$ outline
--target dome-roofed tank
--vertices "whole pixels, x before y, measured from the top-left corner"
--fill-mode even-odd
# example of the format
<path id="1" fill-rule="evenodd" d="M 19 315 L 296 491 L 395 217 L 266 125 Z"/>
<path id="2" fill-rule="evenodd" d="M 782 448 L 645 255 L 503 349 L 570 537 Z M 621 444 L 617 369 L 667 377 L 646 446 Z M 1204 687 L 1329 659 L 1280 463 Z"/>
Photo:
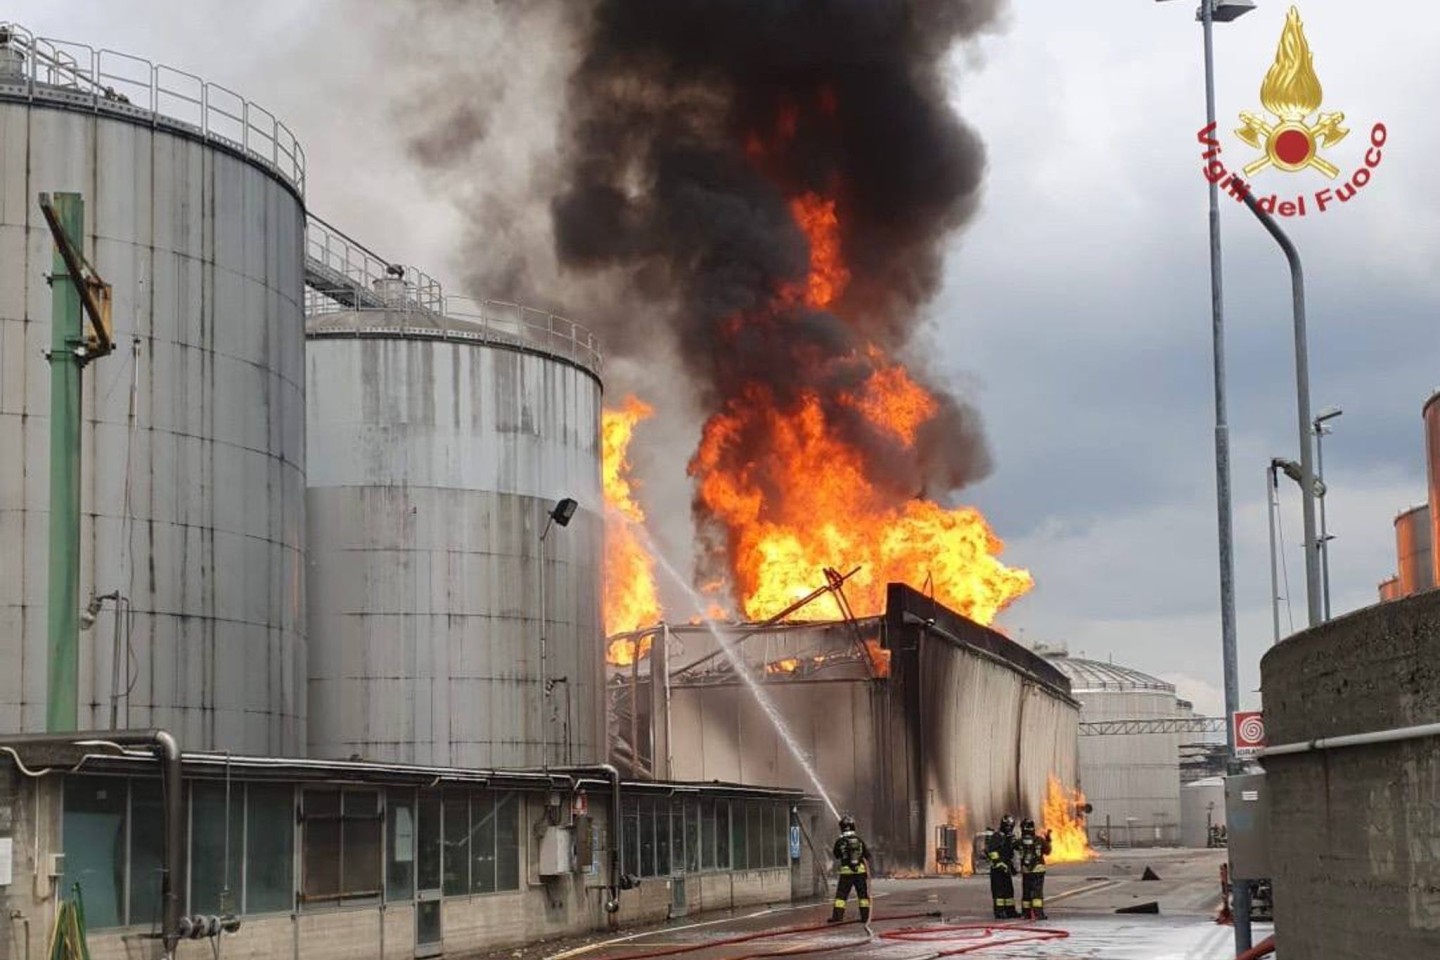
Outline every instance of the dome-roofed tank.
<path id="1" fill-rule="evenodd" d="M 481 767 L 597 762 L 605 758 L 600 607 L 602 530 L 599 357 L 587 332 L 557 317 L 507 304 L 459 305 L 453 297 L 444 313 L 423 307 L 392 279 L 380 279 L 375 308 L 312 314 L 307 330 L 308 446 L 313 469 L 307 499 L 309 532 L 311 755 Z M 557 500 L 577 500 L 579 509 L 565 527 L 547 522 Z"/>
<path id="2" fill-rule="evenodd" d="M 1092 844 L 1149 846 L 1179 843 L 1180 799 L 1179 745 L 1182 737 L 1172 732 L 1082 734 L 1077 743 L 1081 787 L 1094 810 L 1086 819 Z M 1047 651 L 1045 656 L 1070 680 L 1072 696 L 1080 702 L 1080 724 L 1120 720 L 1165 720 L 1191 715 L 1189 705 L 1177 698 L 1174 684 L 1125 666 Z"/>
<path id="3" fill-rule="evenodd" d="M 87 729 L 118 726 L 168 728 L 185 748 L 260 753 L 299 753 L 305 744 L 303 547 L 303 154 L 288 130 L 261 108 L 191 75 L 111 51 L 41 39 L 14 25 L 0 25 L 0 571 L 0 732 L 37 731 L 46 727 L 50 384 L 52 238 L 36 201 L 41 192 L 82 194 L 84 253 L 112 289 L 115 352 L 86 366 L 81 408 L 80 605 L 90 612 L 78 646 L 78 724 Z"/>

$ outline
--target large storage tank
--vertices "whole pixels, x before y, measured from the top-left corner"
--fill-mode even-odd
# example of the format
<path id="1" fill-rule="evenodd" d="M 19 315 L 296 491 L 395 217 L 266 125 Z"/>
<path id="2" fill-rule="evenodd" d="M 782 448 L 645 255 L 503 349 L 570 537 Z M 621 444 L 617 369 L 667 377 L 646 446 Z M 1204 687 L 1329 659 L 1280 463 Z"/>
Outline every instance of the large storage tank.
<path id="1" fill-rule="evenodd" d="M 89 365 L 83 374 L 81 600 L 118 591 L 130 609 L 115 632 L 117 601 L 104 601 L 79 644 L 79 725 L 106 728 L 113 696 L 121 726 L 168 728 L 188 748 L 295 754 L 305 743 L 303 568 L 303 155 L 289 132 L 260 107 L 184 73 L 114 52 L 37 39 L 17 26 L 0 26 L 0 383 L 0 715 L 4 732 L 42 730 L 46 718 L 50 372 L 43 355 L 50 345 L 52 240 L 36 201 L 40 192 L 80 192 L 85 202 L 84 242 L 89 259 L 112 287 L 116 353 Z M 112 689 L 114 650 L 119 652 L 118 689 Z"/>
<path id="2" fill-rule="evenodd" d="M 599 359 L 587 332 L 557 318 L 507 305 L 485 304 L 467 318 L 423 309 L 412 300 L 387 296 L 382 307 L 311 315 L 307 344 L 310 585 L 310 748 L 313 755 L 480 767 L 523 767 L 603 761 L 601 578 L 602 526 Z M 553 526 L 545 539 L 542 587 L 541 536 L 553 504 L 564 497 L 578 500 L 579 510 L 567 527 Z M 550 692 L 543 695 L 540 658 L 542 605 Z"/>
<path id="3" fill-rule="evenodd" d="M 1093 809 L 1087 819 L 1091 843 L 1097 846 L 1153 846 L 1178 844 L 1180 820 L 1180 735 L 1166 732 L 1083 734 L 1077 739 L 1080 785 Z M 1080 702 L 1080 724 L 1119 720 L 1160 720 L 1181 718 L 1191 712 L 1177 697 L 1173 684 L 1124 666 L 1047 652 L 1050 662 L 1070 679 L 1072 696 Z"/>
<path id="4" fill-rule="evenodd" d="M 1430 508 L 1427 504 L 1413 507 L 1397 516 L 1394 522 L 1396 540 L 1399 587 L 1400 596 L 1408 596 L 1432 588 L 1435 584 L 1432 557 L 1431 522 Z"/>
<path id="5" fill-rule="evenodd" d="M 1429 397 L 1423 408 L 1423 421 L 1425 426 L 1427 465 L 1428 497 L 1432 570 L 1431 584 L 1440 584 L 1440 555 L 1433 550 L 1433 545 L 1440 542 L 1440 390 Z"/>

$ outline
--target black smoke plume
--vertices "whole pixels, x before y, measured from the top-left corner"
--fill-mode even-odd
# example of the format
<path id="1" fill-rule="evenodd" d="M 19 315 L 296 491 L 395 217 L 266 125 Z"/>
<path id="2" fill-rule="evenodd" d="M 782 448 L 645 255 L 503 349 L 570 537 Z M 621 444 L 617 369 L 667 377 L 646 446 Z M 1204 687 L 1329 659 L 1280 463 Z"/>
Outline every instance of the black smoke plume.
<path id="1" fill-rule="evenodd" d="M 906 449 L 839 399 L 875 372 L 874 346 L 885 355 L 903 354 L 917 330 L 919 310 L 939 284 L 945 241 L 974 211 L 985 162 L 982 144 L 951 108 L 945 65 L 955 45 L 992 23 L 999 0 L 556 0 L 509 4 L 448 0 L 439 7 L 486 17 L 557 8 L 574 45 L 548 183 L 552 250 L 562 277 L 609 277 L 623 293 L 613 301 L 571 302 L 568 309 L 597 327 L 609 354 L 646 360 L 662 346 L 681 357 L 703 416 L 715 415 L 752 383 L 764 383 L 782 417 L 802 395 L 819 398 L 828 419 L 867 457 L 873 484 L 894 504 L 914 495 L 942 499 L 990 469 L 977 415 L 913 365 L 912 374 L 934 394 L 941 410 Z M 777 292 L 805 281 L 810 249 L 790 210 L 792 199 L 808 192 L 834 199 L 840 217 L 843 258 L 852 276 L 843 296 L 821 311 L 793 299 L 777 308 Z M 483 95 L 439 113 L 452 119 L 415 138 L 416 154 L 432 165 L 454 169 L 469 162 L 463 145 L 486 130 Z M 758 422 L 733 444 L 734 464 L 764 463 L 767 429 Z M 498 205 L 484 196 L 471 205 L 482 215 Z"/>

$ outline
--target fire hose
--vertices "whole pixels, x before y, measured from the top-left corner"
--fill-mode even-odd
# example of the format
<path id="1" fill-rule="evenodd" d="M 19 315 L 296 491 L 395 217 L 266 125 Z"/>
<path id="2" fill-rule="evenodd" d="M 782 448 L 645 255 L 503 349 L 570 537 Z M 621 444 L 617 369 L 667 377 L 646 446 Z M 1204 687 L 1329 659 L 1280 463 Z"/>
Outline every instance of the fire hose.
<path id="1" fill-rule="evenodd" d="M 997 947 L 1062 939 L 1069 937 L 1068 931 L 1058 929 L 983 922 L 905 928 L 879 933 L 879 939 L 943 943 L 965 938 L 976 941 L 916 958 L 922 960 L 976 953 Z M 817 932 L 834 928 L 830 923 L 820 923 L 787 927 L 663 949 L 610 956 L 603 960 L 649 960 L 798 934 Z M 820 946 L 807 946 L 744 955 L 726 960 L 758 960 L 801 954 L 815 954 L 857 947 L 872 941 L 867 938 Z M 932 912 L 904 914 L 883 918 L 886 922 L 937 918 L 940 913 Z M 992 940 L 995 933 L 1021 934 Z"/>
<path id="2" fill-rule="evenodd" d="M 1244 953 L 1237 956 L 1236 960 L 1259 960 L 1264 957 L 1271 955 L 1276 950 L 1276 941 L 1273 935 L 1266 938 L 1249 950 Z"/>

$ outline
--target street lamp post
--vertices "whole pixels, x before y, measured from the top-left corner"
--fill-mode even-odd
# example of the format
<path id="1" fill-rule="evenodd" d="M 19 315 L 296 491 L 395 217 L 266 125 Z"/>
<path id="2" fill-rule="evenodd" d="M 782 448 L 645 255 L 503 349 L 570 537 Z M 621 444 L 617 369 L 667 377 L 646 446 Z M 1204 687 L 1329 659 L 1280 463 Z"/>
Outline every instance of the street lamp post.
<path id="1" fill-rule="evenodd" d="M 1315 627 L 1322 621 L 1319 554 L 1316 530 L 1316 501 L 1319 490 L 1314 471 L 1308 361 L 1308 346 L 1303 271 L 1298 251 L 1276 221 L 1260 207 L 1251 191 L 1245 189 L 1240 192 L 1246 205 L 1281 247 L 1288 261 L 1291 273 L 1298 431 L 1301 454 L 1299 483 L 1301 488 L 1307 594 L 1308 626 Z"/>
<path id="2" fill-rule="evenodd" d="M 1273 633 L 1273 643 L 1278 644 L 1281 637 L 1279 606 L 1277 556 L 1276 517 L 1278 506 L 1278 471 L 1284 462 L 1279 458 L 1272 458 L 1267 469 L 1267 506 L 1269 522 L 1270 596 L 1272 611 Z"/>
<path id="3" fill-rule="evenodd" d="M 539 638 L 540 684 L 542 696 L 541 713 L 542 769 L 548 773 L 549 722 L 548 709 L 551 686 L 548 676 L 547 651 L 547 622 L 545 548 L 546 539 L 553 523 L 565 528 L 573 517 L 578 507 L 577 501 L 569 497 L 558 500 L 548 513 L 546 523 L 539 536 L 539 577 L 540 625 Z"/>
<path id="4" fill-rule="evenodd" d="M 1239 689 L 1237 657 L 1232 507 L 1228 427 L 1226 407 L 1222 271 L 1218 195 L 1218 183 L 1207 177 L 1208 184 L 1212 337 L 1215 421 L 1214 429 L 1223 675 L 1227 717 L 1233 717 L 1239 708 Z M 1253 0 L 1201 0 L 1197 17 L 1203 29 L 1207 129 L 1213 129 L 1216 121 L 1213 55 L 1213 25 L 1215 21 L 1230 22 L 1255 8 Z M 1236 915 L 1244 920 L 1236 923 L 1236 945 L 1241 950 L 1250 948 L 1248 889 L 1242 883 L 1236 893 Z M 1240 772 L 1241 766 L 1235 751 L 1234 723 L 1227 723 L 1228 762 L 1232 772 Z"/>
<path id="5" fill-rule="evenodd" d="M 1315 438 L 1317 482 L 1321 489 L 1319 501 L 1319 545 L 1320 553 L 1324 620 L 1331 620 L 1330 580 L 1328 559 L 1329 543 L 1332 538 L 1328 533 L 1326 517 L 1326 503 L 1323 466 L 1323 436 L 1331 432 L 1325 423 L 1342 415 L 1344 410 L 1337 408 L 1331 408 L 1315 416 L 1312 424 Z"/>

